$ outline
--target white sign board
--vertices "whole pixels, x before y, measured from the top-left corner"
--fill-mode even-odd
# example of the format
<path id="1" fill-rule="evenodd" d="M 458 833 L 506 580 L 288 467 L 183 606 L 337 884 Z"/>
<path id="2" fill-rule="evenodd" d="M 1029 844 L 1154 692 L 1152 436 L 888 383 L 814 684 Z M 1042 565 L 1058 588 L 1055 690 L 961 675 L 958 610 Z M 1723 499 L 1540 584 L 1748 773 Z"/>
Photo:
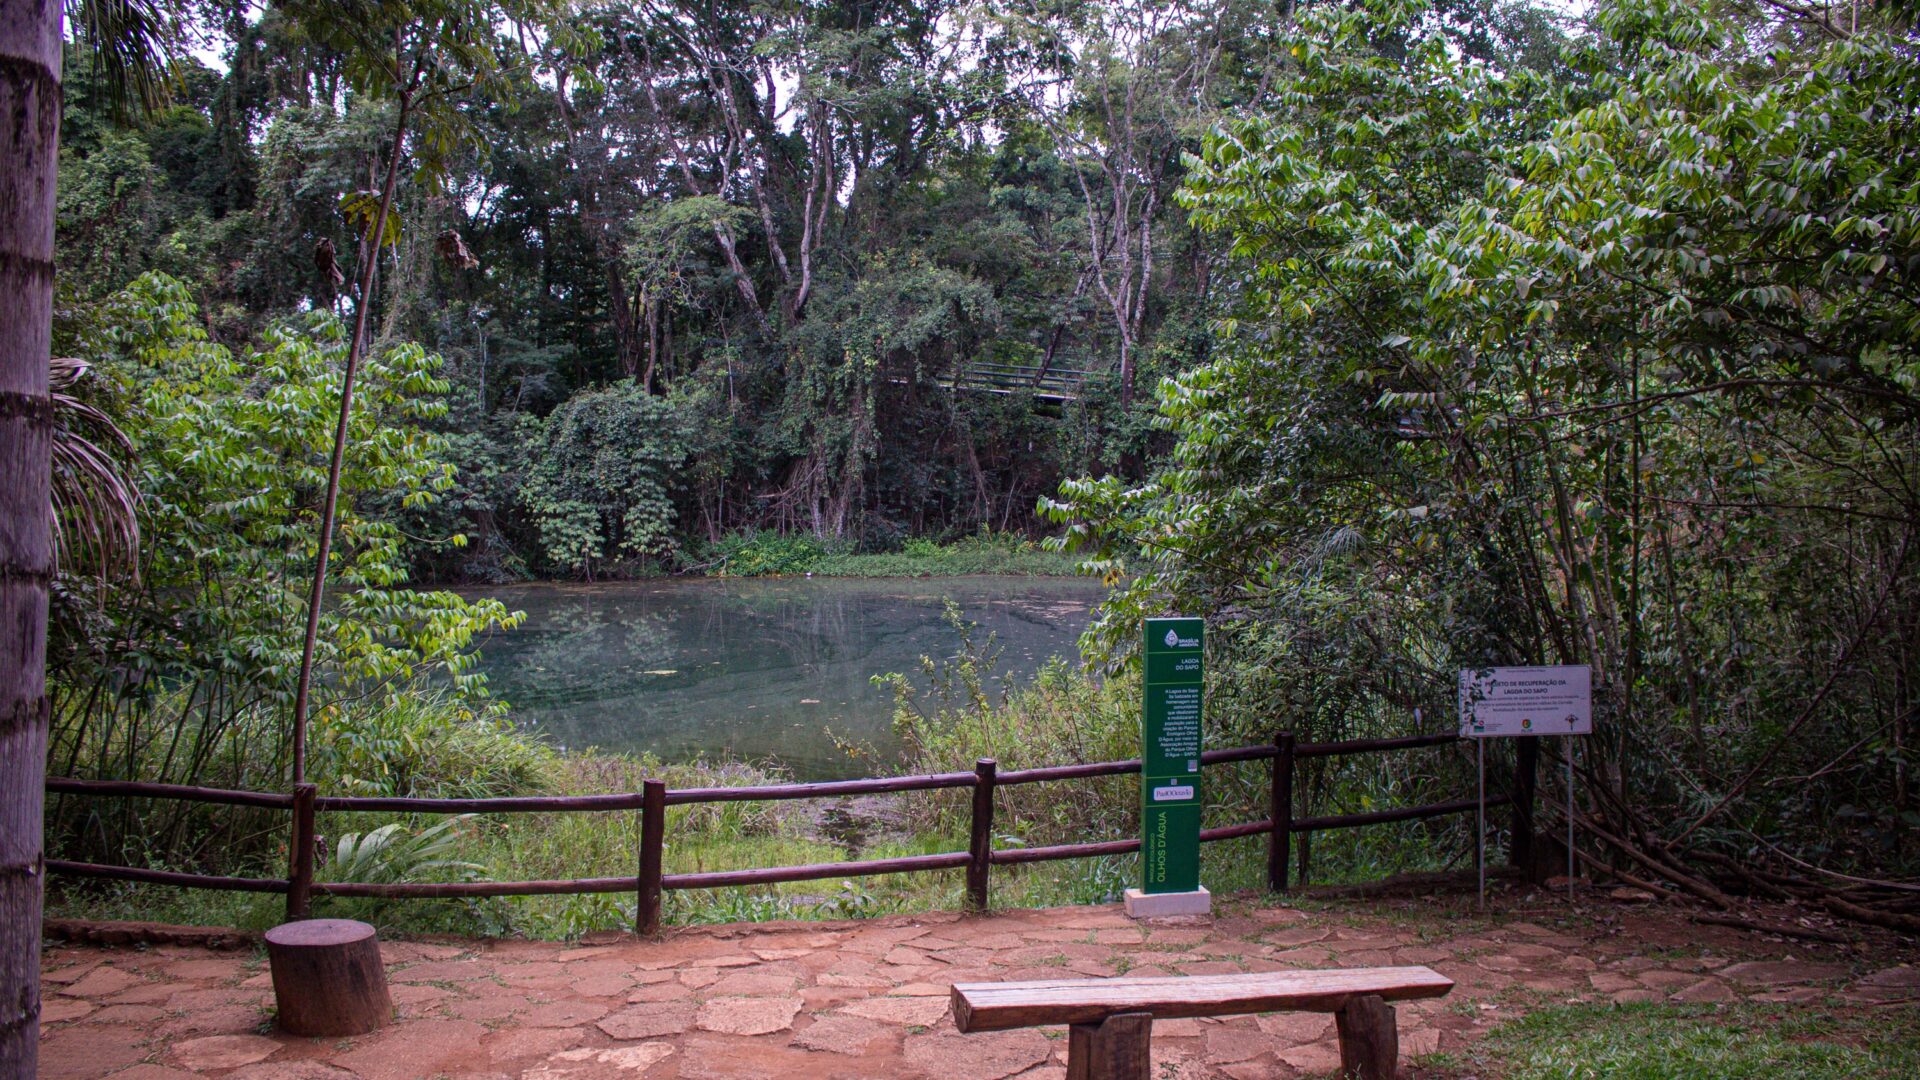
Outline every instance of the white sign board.
<path id="1" fill-rule="evenodd" d="M 1532 667 L 1498 667 L 1459 671 L 1460 737 L 1493 737 L 1590 734 L 1592 729 L 1590 670 L 1586 665 Z"/>

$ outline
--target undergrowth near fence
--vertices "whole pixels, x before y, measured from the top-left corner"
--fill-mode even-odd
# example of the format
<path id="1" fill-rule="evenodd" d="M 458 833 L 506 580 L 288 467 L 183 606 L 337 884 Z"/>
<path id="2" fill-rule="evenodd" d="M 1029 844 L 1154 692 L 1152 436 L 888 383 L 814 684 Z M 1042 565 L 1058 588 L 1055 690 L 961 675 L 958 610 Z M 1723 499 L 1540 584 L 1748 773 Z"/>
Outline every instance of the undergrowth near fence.
<path id="1" fill-rule="evenodd" d="M 916 679 L 899 673 L 883 678 L 895 695 L 894 729 L 905 749 L 904 773 L 970 771 L 979 758 L 994 758 L 1002 771 L 1127 759 L 1139 753 L 1141 684 L 1137 672 L 1123 670 L 1102 678 L 1062 659 L 1048 663 L 1027 683 L 1010 686 L 996 676 L 1001 650 L 993 635 L 980 633 L 950 604 L 946 615 L 960 646 L 950 659 L 924 658 Z M 1296 776 L 1296 816 L 1358 813 L 1470 796 L 1475 782 L 1470 751 L 1458 745 L 1398 753 L 1303 760 Z M 1138 835 L 1139 787 L 1137 776 L 1127 775 L 998 787 L 996 849 L 1122 839 Z M 1312 839 L 1312 880 L 1330 884 L 1372 880 L 1394 873 L 1472 866 L 1471 819 L 1442 818 L 1322 833 Z M 1205 746 L 1211 749 L 1268 742 L 1289 723 L 1250 710 L 1265 674 L 1228 664 L 1209 677 Z M 1205 828 L 1263 818 L 1268 814 L 1269 766 L 1263 761 L 1212 767 L 1205 772 Z M 1115 900 L 1136 875 L 1132 855 L 1102 869 L 1029 867 L 1032 896 Z M 966 836 L 965 806 L 945 791 L 906 795 L 902 806 L 914 829 Z M 1398 736 L 1410 733 L 1391 719 L 1355 717 L 1349 726 L 1330 731 L 1297 730 L 1300 740 Z M 1489 845 L 1494 857 L 1506 851 L 1505 817 L 1489 818 Z M 1236 871 L 1264 862 L 1227 859 L 1210 881 L 1236 879 Z M 1505 761 L 1491 762 L 1496 783 L 1504 783 Z M 1255 873 L 1240 888 L 1262 887 L 1265 879 Z M 1238 841 L 1209 846 L 1208 852 L 1234 848 Z"/>
<path id="2" fill-rule="evenodd" d="M 340 737 L 315 757 L 323 793 L 416 797 L 565 796 L 638 791 L 646 778 L 664 779 L 669 788 L 758 786 L 787 780 L 777 768 L 734 762 L 664 763 L 653 758 L 595 752 L 563 753 L 495 717 L 475 716 L 453 699 L 423 693 L 386 712 L 335 718 Z M 849 747 L 876 775 L 970 771 L 978 757 L 996 757 L 1002 771 L 1125 759 L 1137 750 L 1139 680 L 1124 673 L 1102 679 L 1063 662 L 1051 663 L 1026 685 L 996 690 L 997 644 L 978 636 L 955 615 L 962 648 L 953 659 L 926 662 L 918 680 L 891 676 L 906 756 L 890 759 Z M 435 815 L 335 811 L 317 817 L 323 856 L 317 880 L 395 882 L 536 880 L 636 875 L 639 857 L 638 814 L 630 811 Z M 668 808 L 663 863 L 668 875 L 964 852 L 971 823 L 967 788 L 849 798 L 699 803 Z M 285 813 L 151 800 L 66 797 L 61 805 L 62 844 L 99 845 L 123 865 L 274 878 L 286 875 Z M 965 906 L 963 873 L 955 870 L 668 892 L 662 910 L 668 923 L 851 918 Z M 560 938 L 635 924 L 636 897 L 624 893 L 434 900 L 315 897 L 313 915 L 366 919 L 391 932 L 446 932 Z M 1296 816 L 1357 813 L 1471 796 L 1471 776 L 1459 745 L 1301 761 L 1295 774 Z M 1125 839 L 1137 835 L 1138 777 L 1121 775 L 997 787 L 992 844 L 996 850 Z M 1314 833 L 1307 880 L 1324 884 L 1372 880 L 1398 872 L 1472 866 L 1472 817 L 1455 816 Z M 159 886 L 62 880 L 52 899 L 56 914 L 263 927 L 281 920 L 284 898 Z M 996 907 L 1113 902 L 1138 876 L 1137 855 L 1119 855 L 993 867 L 990 899 Z M 1266 817 L 1272 765 L 1258 760 L 1214 765 L 1206 773 L 1208 828 Z M 1252 836 L 1203 846 L 1203 880 L 1218 893 L 1265 888 L 1264 837 Z M 167 820 L 203 842 L 174 850 L 139 844 L 135 828 L 114 848 L 109 827 L 118 821 Z M 1213 747 L 1257 727 L 1245 718 L 1219 717 L 1209 726 Z M 387 861 L 355 857 L 377 839 Z"/>

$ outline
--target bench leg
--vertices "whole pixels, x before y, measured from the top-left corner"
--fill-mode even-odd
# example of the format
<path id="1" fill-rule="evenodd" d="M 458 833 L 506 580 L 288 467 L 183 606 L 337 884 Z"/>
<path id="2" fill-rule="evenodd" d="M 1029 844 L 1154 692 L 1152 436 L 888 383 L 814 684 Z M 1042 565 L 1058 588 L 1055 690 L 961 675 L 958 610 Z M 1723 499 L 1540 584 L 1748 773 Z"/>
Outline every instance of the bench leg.
<path id="1" fill-rule="evenodd" d="M 1113 1014 L 1098 1024 L 1074 1024 L 1070 1026 L 1067 1074 L 1068 1080 L 1150 1080 L 1150 1039 L 1152 1016 L 1148 1012 Z"/>
<path id="2" fill-rule="evenodd" d="M 1360 995 L 1351 998 L 1336 1014 L 1342 1065 L 1342 1076 L 1362 1080 L 1394 1080 L 1397 1075 L 1398 1043 L 1395 1010 L 1378 995 Z"/>

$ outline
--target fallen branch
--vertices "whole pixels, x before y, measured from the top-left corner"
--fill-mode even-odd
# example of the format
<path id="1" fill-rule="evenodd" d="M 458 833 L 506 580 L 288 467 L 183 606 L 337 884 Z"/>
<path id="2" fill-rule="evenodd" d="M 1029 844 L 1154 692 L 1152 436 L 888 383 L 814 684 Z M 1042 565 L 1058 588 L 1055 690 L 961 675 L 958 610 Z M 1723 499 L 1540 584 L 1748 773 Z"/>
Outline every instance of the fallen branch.
<path id="1" fill-rule="evenodd" d="M 1711 884 L 1627 841 L 1600 826 L 1585 815 L 1576 812 L 1574 816 L 1578 826 L 1653 872 L 1673 882 L 1683 890 L 1719 908 L 1728 909 L 1736 906 L 1731 898 Z"/>
<path id="2" fill-rule="evenodd" d="M 1769 880 L 1734 859 L 1718 852 L 1689 852 L 1691 857 L 1722 867 L 1745 884 L 1753 891 L 1777 900 L 1795 899 L 1799 893 L 1790 891 L 1777 882 Z"/>
<path id="3" fill-rule="evenodd" d="M 1606 865 L 1587 853 L 1576 849 L 1576 856 L 1599 874 L 1603 874 L 1613 878 L 1627 885 L 1659 895 L 1676 902 L 1686 902 L 1688 898 L 1680 893 Z"/>
<path id="4" fill-rule="evenodd" d="M 1826 869 L 1801 860 L 1772 843 L 1756 835 L 1749 830 L 1744 830 L 1756 840 L 1787 861 L 1804 869 L 1847 882 L 1856 887 L 1920 894 L 1920 885 L 1880 879 L 1865 878 Z"/>
<path id="5" fill-rule="evenodd" d="M 1855 939 L 1841 934 L 1796 926 L 1745 919 L 1736 915 L 1708 912 L 1701 912 L 1690 915 L 1691 922 L 1727 926 L 1756 932 L 1838 944 L 1851 944 Z"/>
<path id="6" fill-rule="evenodd" d="M 1920 933 L 1920 917 L 1869 908 L 1831 896 L 1824 898 L 1824 905 L 1830 910 L 1852 920 L 1908 933 Z"/>
<path id="7" fill-rule="evenodd" d="M 1901 883 L 1878 882 L 1867 879 L 1851 879 L 1861 883 L 1840 888 L 1779 873 L 1760 866 L 1747 866 L 1723 854 L 1712 852 L 1692 852 L 1692 857 L 1724 867 L 1761 889 L 1786 898 L 1822 907 L 1850 921 L 1912 933 L 1920 932 L 1920 918 L 1897 909 L 1909 906 L 1913 899 L 1912 893 L 1897 890 L 1876 898 L 1877 906 L 1859 902 L 1870 898 L 1860 894 L 1897 886 Z M 1786 854 L 1770 844 L 1780 855 Z"/>

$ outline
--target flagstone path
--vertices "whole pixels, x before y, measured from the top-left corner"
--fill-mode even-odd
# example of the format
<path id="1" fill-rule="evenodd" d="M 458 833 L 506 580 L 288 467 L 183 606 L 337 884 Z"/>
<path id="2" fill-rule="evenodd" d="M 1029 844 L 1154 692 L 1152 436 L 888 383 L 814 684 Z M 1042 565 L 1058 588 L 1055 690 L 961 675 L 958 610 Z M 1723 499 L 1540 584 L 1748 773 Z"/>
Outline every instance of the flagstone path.
<path id="1" fill-rule="evenodd" d="M 405 1080 L 438 1076 L 530 1080 L 799 1080 L 882 1077 L 982 1080 L 1064 1078 L 1064 1032 L 1038 1029 L 961 1037 L 947 1014 L 952 982 L 1109 975 L 1170 975 L 1425 963 L 1458 981 L 1452 997 L 1399 1006 L 1404 1058 L 1460 1048 L 1503 1021 L 1542 1004 L 1585 1001 L 1804 1002 L 1833 998 L 1867 1007 L 1920 1000 L 1920 969 L 1898 943 L 1846 949 L 1693 924 L 1671 909 L 1595 904 L 1570 917 L 1564 901 L 1535 893 L 1485 917 L 1459 896 L 1296 909 L 1229 901 L 1218 918 L 1181 924 L 1135 924 L 1111 906 L 1012 911 L 974 918 L 937 913 L 858 922 L 765 924 L 683 929 L 653 943 L 609 935 L 576 944 L 459 940 L 384 943 L 398 1022 L 356 1039 L 306 1039 L 272 1033 L 270 981 L 260 954 L 169 945 L 146 948 L 49 947 L 44 966 L 42 1077 L 184 1080 L 198 1075 L 253 1080 Z M 1330 1016 L 1290 1014 L 1156 1023 L 1156 1078 L 1290 1077 L 1331 1073 L 1339 1060 Z"/>

